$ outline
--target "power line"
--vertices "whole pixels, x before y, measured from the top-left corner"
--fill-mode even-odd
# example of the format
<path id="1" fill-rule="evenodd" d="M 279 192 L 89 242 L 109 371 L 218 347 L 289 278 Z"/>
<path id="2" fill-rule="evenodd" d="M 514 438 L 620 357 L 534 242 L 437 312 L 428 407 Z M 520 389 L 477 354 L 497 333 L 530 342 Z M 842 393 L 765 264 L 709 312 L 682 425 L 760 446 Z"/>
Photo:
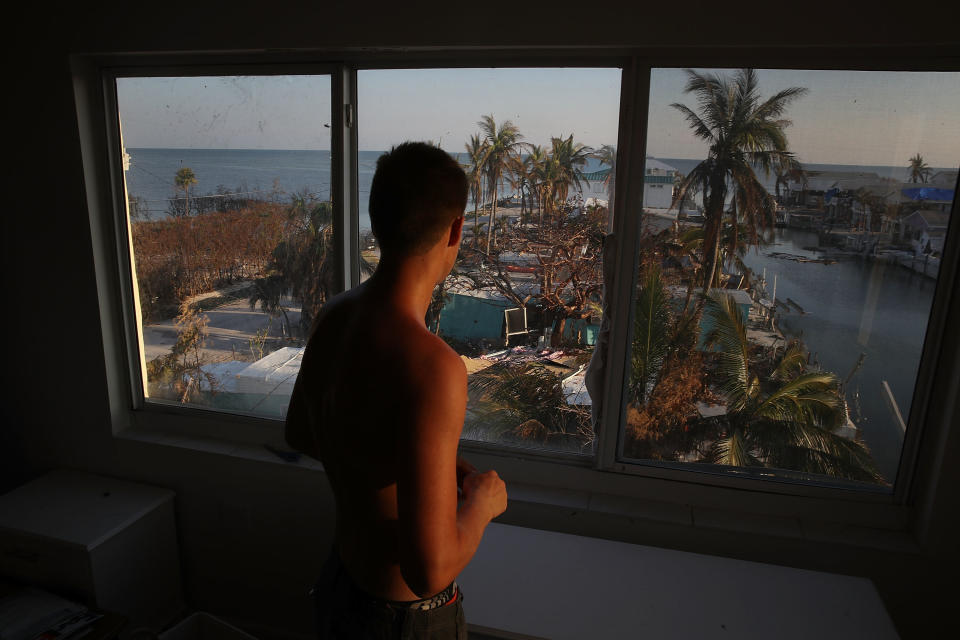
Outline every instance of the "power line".
<path id="1" fill-rule="evenodd" d="M 170 181 L 159 176 L 135 164 L 131 164 L 131 168 L 139 170 L 154 178 L 165 185 L 169 186 L 173 186 Z"/>

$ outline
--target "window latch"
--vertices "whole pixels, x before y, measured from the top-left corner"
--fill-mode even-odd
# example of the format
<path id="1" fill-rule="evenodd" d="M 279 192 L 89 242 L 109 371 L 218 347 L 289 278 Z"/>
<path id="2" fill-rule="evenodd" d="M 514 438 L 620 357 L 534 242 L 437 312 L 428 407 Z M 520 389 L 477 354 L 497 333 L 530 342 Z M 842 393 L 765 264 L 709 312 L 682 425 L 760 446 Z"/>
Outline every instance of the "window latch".
<path id="1" fill-rule="evenodd" d="M 348 128 L 352 128 L 354 124 L 354 110 L 352 104 L 345 104 L 345 126 Z"/>

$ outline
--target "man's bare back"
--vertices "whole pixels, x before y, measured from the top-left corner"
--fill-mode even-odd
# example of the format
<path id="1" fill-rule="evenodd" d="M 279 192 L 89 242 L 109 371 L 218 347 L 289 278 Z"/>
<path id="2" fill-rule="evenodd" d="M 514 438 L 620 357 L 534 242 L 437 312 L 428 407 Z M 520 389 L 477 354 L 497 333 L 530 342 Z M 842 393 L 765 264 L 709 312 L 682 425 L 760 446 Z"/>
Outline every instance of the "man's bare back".
<path id="1" fill-rule="evenodd" d="M 337 547 L 344 566 L 357 585 L 372 596 L 392 601 L 408 601 L 426 597 L 446 588 L 473 555 L 487 523 L 506 508 L 506 489 L 495 472 L 477 473 L 456 455 L 466 407 L 466 370 L 457 353 L 426 329 L 423 319 L 434 285 L 445 277 L 455 260 L 462 224 L 460 216 L 430 249 L 414 255 L 393 256 L 386 251 L 373 278 L 325 304 L 306 348 L 287 417 L 287 440 L 292 446 L 322 461 L 337 499 Z M 458 505 L 458 483 L 463 489 Z"/>
<path id="2" fill-rule="evenodd" d="M 437 361 L 446 360 L 449 347 L 421 327 L 409 327 L 407 319 L 387 316 L 382 306 L 364 296 L 366 284 L 328 304 L 318 322 L 302 363 L 297 385 L 304 388 L 295 395 L 289 411 L 306 412 L 305 422 L 317 426 L 315 455 L 322 461 L 336 495 L 338 507 L 337 538 L 342 561 L 356 582 L 369 593 L 390 600 L 413 600 L 419 597 L 407 586 L 400 573 L 397 491 L 398 474 L 397 455 L 400 446 L 409 447 L 411 425 L 404 418 L 418 386 L 455 398 L 466 396 L 466 374 L 461 362 L 459 375 L 438 377 Z M 456 451 L 458 433 L 437 442 Z M 456 493 L 455 471 L 448 478 Z"/>

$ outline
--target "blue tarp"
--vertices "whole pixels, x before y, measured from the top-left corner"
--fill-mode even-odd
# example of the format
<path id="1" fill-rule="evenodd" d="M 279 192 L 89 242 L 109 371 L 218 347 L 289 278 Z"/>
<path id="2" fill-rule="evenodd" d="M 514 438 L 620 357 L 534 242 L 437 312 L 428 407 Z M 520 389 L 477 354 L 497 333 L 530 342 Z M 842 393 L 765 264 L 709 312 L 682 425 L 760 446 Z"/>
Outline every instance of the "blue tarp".
<path id="1" fill-rule="evenodd" d="M 903 195 L 913 200 L 925 200 L 944 201 L 949 202 L 953 200 L 954 196 L 954 191 L 950 189 L 945 189 L 929 187 L 921 187 L 917 188 L 902 189 Z"/>

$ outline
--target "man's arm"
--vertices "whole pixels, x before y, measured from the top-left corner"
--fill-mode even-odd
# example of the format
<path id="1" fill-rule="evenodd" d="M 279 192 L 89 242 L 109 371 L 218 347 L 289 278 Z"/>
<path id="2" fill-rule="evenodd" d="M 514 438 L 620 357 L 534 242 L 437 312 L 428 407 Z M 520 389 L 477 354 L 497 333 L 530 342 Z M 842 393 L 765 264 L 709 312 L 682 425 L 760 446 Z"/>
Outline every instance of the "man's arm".
<path id="1" fill-rule="evenodd" d="M 459 357 L 451 351 L 436 349 L 434 354 L 417 368 L 419 373 L 411 379 L 409 421 L 404 421 L 398 433 L 398 500 L 400 543 L 400 569 L 406 583 L 418 596 L 425 597 L 435 594 L 450 584 L 471 559 L 477 548 L 486 525 L 506 509 L 506 489 L 494 471 L 481 474 L 469 474 L 463 481 L 463 502 L 457 510 L 457 447 L 465 413 L 467 396 L 465 367 Z"/>

